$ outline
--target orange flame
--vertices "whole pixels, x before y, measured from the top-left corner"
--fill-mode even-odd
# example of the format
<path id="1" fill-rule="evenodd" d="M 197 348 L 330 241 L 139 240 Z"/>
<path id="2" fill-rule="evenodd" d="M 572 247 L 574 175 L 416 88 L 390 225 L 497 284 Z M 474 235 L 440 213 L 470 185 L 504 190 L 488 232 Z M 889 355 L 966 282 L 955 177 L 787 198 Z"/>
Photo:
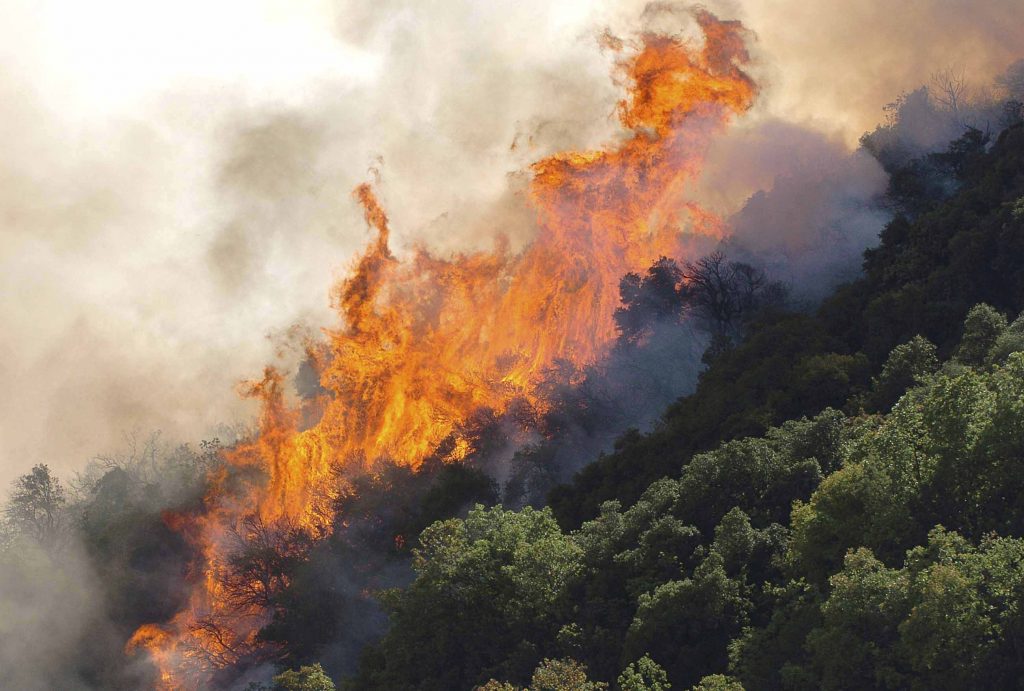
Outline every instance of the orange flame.
<path id="1" fill-rule="evenodd" d="M 160 688 L 189 688 L 217 668 L 262 652 L 255 637 L 270 615 L 257 604 L 241 607 L 224 593 L 231 534 L 247 514 L 266 522 L 286 521 L 318 536 L 331 528 L 321 500 L 338 489 L 338 468 L 361 467 L 383 457 L 415 467 L 443 446 L 448 461 L 460 460 L 473 452 L 475 440 L 468 426 L 474 413 L 485 409 L 501 414 L 519 400 L 542 412 L 545 402 L 538 378 L 560 358 L 583 366 L 603 356 L 616 336 L 612 315 L 618 304 L 618 282 L 626 272 L 643 270 L 661 256 L 685 256 L 697 236 L 721 236 L 721 221 L 684 198 L 686 184 L 699 172 L 709 137 L 752 104 L 757 88 L 740 67 L 748 60 L 743 27 L 700 10 L 693 12 L 706 40 L 696 47 L 678 38 L 647 34 L 619 64 L 630 84 L 630 95 L 619 104 L 619 117 L 632 136 L 613 149 L 558 154 L 533 164 L 529 201 L 537 216 L 537 238 L 515 255 L 500 239 L 495 250 L 438 258 L 420 248 L 404 261 L 390 251 L 388 218 L 368 184 L 354 190 L 376 238 L 332 296 L 345 327 L 329 332 L 326 347 L 312 350 L 326 392 L 318 425 L 299 431 L 299 414 L 285 404 L 281 375 L 271 368 L 245 392 L 264 402 L 258 435 L 225 454 L 231 469 L 257 468 L 267 479 L 227 493 L 223 477 L 213 478 L 203 513 L 185 518 L 199 555 L 189 605 L 165 625 L 141 626 L 127 646 L 147 649 L 160 671 Z M 606 44 L 621 51 L 624 42 L 605 39 Z"/>

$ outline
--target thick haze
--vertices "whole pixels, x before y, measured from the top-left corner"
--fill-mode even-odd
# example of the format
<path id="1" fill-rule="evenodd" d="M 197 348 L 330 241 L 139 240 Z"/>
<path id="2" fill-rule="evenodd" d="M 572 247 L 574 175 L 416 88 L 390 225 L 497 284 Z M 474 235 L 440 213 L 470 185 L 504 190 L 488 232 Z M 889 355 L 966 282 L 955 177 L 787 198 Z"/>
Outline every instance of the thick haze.
<path id="1" fill-rule="evenodd" d="M 531 224 L 514 197 L 523 165 L 556 149 L 595 147 L 617 134 L 614 112 L 620 89 L 608 78 L 612 60 L 595 38 L 606 27 L 623 35 L 639 29 L 644 2 L 423 1 L 184 0 L 176 3 L 0 0 L 0 339 L 0 485 L 42 461 L 64 473 L 115 445 L 124 431 L 162 429 L 171 437 L 193 440 L 251 413 L 233 386 L 274 358 L 292 325 L 332 325 L 327 290 L 368 237 L 349 192 L 355 184 L 378 176 L 400 248 L 418 240 L 442 249 L 487 243 L 499 229 L 522 241 Z M 820 2 L 709 2 L 721 16 L 741 18 L 753 31 L 762 102 L 712 150 L 708 173 L 696 192 L 712 209 L 734 218 L 738 244 L 751 252 L 783 255 L 806 249 L 808 240 L 790 220 L 797 192 L 815 200 L 796 224 L 843 235 L 845 256 L 855 257 L 885 219 L 855 206 L 884 188 L 884 176 L 873 162 L 848 156 L 859 135 L 883 118 L 882 105 L 948 67 L 962 69 L 971 84 L 984 85 L 1024 53 L 1024 6 L 1019 0 Z"/>

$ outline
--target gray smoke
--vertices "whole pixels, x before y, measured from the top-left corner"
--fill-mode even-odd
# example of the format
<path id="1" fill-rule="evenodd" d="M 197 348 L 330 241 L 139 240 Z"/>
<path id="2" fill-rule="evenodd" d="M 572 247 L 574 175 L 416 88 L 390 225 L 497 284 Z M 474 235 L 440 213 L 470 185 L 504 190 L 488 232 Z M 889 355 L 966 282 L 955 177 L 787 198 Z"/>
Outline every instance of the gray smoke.
<path id="1" fill-rule="evenodd" d="M 875 159 L 861 149 L 851 154 L 841 141 L 809 129 L 776 120 L 768 120 L 725 139 L 717 151 L 716 174 L 723 175 L 729 170 L 739 170 L 738 178 L 764 176 L 768 179 L 729 219 L 733 234 L 724 244 L 724 251 L 734 258 L 761 266 L 775 279 L 789 283 L 795 299 L 815 301 L 825 296 L 836 284 L 857 277 L 863 250 L 877 243 L 878 234 L 890 217 L 882 202 L 889 178 Z"/>
<path id="2" fill-rule="evenodd" d="M 66 472 L 96 452 L 114 447 L 124 430 L 160 428 L 183 438 L 203 437 L 214 424 L 250 416 L 251 405 L 236 398 L 233 385 L 273 359 L 278 343 L 264 338 L 302 322 L 316 328 L 331 323 L 327 291 L 366 239 L 362 221 L 348 194 L 353 186 L 382 170 L 380 191 L 394 221 L 399 248 L 422 242 L 440 250 L 489 245 L 499 231 L 520 245 L 533 231 L 514 176 L 530 161 L 557 150 L 590 148 L 616 138 L 615 103 L 621 92 L 608 78 L 612 58 L 594 38 L 605 27 L 624 36 L 639 27 L 644 0 L 557 3 L 523 2 L 426 4 L 408 1 L 321 0 L 206 3 L 190 0 L 154 9 L 114 0 L 91 3 L 6 1 L 0 36 L 0 235 L 0 372 L 8 388 L 0 408 L 0 483 L 42 460 Z M 882 105 L 948 66 L 963 70 L 970 85 L 984 85 L 1020 57 L 1022 8 L 1016 0 L 824 3 L 733 1 L 710 2 L 710 10 L 745 21 L 754 33 L 762 102 L 740 128 L 775 118 L 850 145 L 882 116 Z M 774 184 L 763 177 L 717 211 L 728 218 L 752 195 Z M 758 164 L 740 156 L 727 174 L 745 176 L 736 168 Z M 648 13 L 642 22 L 666 22 L 672 13 Z"/>
<path id="3" fill-rule="evenodd" d="M 96 597 L 98 586 L 95 575 L 77 545 L 72 545 L 57 556 L 30 542 L 13 550 L 0 552 L 0 642 L 0 687 L 28 691 L 44 691 L 56 688 L 74 690 L 90 688 L 76 669 L 86 636 L 99 638 L 111 636 L 102 601 Z"/>
<path id="4" fill-rule="evenodd" d="M 0 402 L 0 487 L 43 460 L 66 476 L 95 453 L 117 447 L 124 430 L 162 428 L 173 438 L 201 439 L 223 423 L 249 419 L 253 405 L 237 399 L 234 384 L 284 353 L 286 365 L 296 359 L 287 334 L 334 324 L 327 292 L 368 238 L 349 191 L 374 177 L 393 222 L 399 254 L 420 242 L 440 252 L 490 245 L 499 233 L 521 246 L 533 233 L 533 218 L 523 201 L 524 165 L 557 150 L 593 148 L 622 136 L 614 116 L 621 89 L 608 78 L 612 60 L 595 38 L 605 28 L 629 35 L 643 14 L 644 0 L 449 2 L 327 0 L 206 3 L 188 0 L 163 6 L 102 0 L 94 3 L 0 0 L 0 292 L 0 375 L 7 388 Z M 878 201 L 887 181 L 880 167 L 855 146 L 859 136 L 887 116 L 882 106 L 906 91 L 892 134 L 920 154 L 944 145 L 964 125 L 991 122 L 993 96 L 1024 97 L 1024 6 L 1018 0 L 882 2 L 723 0 L 708 5 L 722 16 L 741 18 L 752 30 L 762 101 L 712 148 L 704 175 L 689 191 L 732 225 L 729 256 L 759 264 L 810 300 L 857 273 L 861 251 L 875 243 L 888 213 Z M 111 630 L 96 572 L 74 542 L 59 559 L 33 547 L 0 560 L 0 687 L 82 689 L 81 659 L 125 632 Z M 673 363 L 661 389 L 620 414 L 620 425 L 649 425 L 666 401 L 693 388 L 703 340 L 658 330 L 647 359 L 610 359 L 589 380 L 594 399 L 619 404 Z M 914 90 L 947 69 L 965 76 L 968 106 L 954 119 Z M 573 469 L 609 444 L 620 429 L 576 426 L 554 466 Z M 333 653 L 350 665 L 348 640 Z M 666 22 L 670 13 L 649 13 L 644 21 Z M 146 496 L 150 515 L 162 500 Z"/>

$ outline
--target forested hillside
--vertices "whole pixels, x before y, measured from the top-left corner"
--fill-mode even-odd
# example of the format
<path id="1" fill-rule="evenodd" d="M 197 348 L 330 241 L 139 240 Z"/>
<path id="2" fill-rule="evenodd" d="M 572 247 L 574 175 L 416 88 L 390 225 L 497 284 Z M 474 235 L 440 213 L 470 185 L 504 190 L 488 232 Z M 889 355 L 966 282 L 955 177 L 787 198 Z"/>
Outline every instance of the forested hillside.
<path id="1" fill-rule="evenodd" d="M 200 662 L 215 688 L 263 690 L 272 675 L 274 689 L 420 689 L 550 690 L 1015 688 L 1024 672 L 1024 316 L 1024 138 L 1020 104 L 1010 104 L 1001 133 L 969 128 L 942 153 L 907 152 L 891 126 L 867 135 L 862 143 L 891 176 L 885 203 L 892 216 L 876 247 L 865 253 L 862 275 L 813 307 L 797 304 L 762 269 L 729 260 L 729 246 L 692 263 L 663 258 L 646 273 L 623 278 L 613 363 L 649 361 L 655 370 L 692 349 L 696 323 L 706 348 L 695 391 L 671 404 L 651 429 L 621 434 L 611 449 L 571 476 L 559 463 L 620 429 L 654 375 L 595 370 L 552 381 L 551 407 L 533 424 L 540 439 L 507 458 L 506 417 L 479 414 L 477 456 L 452 464 L 441 448 L 418 467 L 382 462 L 337 484 L 344 489 L 316 504 L 331 532 L 250 516 L 217 538 L 227 557 L 217 595 L 237 611 L 268 613 L 252 642 L 182 652 Z M 167 450 L 140 440 L 121 456 L 99 459 L 67 486 L 40 465 L 17 482 L 5 508 L 0 574 L 26 604 L 0 622 L 4 637 L 32 624 L 48 627 L 50 673 L 43 679 L 0 668 L 0 685 L 141 689 L 158 683 L 153 663 L 127 641 L 158 640 L 167 630 L 145 626 L 188 611 L 188 584 L 197 581 L 193 526 L 181 517 L 208 515 L 212 493 L 260 482 L 259 468 L 223 462 L 230 440 Z M 78 628 L 60 626 L 67 613 L 45 603 L 76 596 Z M 632 395 L 628 402 L 595 398 L 586 387 Z M 192 624 L 213 639 L 222 632 L 211 617 Z"/>
<path id="2" fill-rule="evenodd" d="M 1019 650 L 1024 640 L 1024 480 L 1024 318 L 1009 322 L 1024 306 L 1024 128 L 1017 124 L 988 146 L 983 133 L 971 129 L 944 154 L 897 163 L 890 194 L 898 213 L 865 259 L 863 279 L 841 288 L 812 314 L 765 309 L 739 342 L 712 349 L 695 393 L 672 404 L 653 433 L 628 433 L 604 456 L 551 493 L 550 509 L 513 511 L 479 506 L 465 518 L 437 522 L 421 534 L 414 561 L 416 578 L 409 587 L 384 593 L 392 628 L 366 655 L 352 689 L 532 688 L 710 689 L 843 688 L 1011 688 L 1024 672 Z M 956 178 L 955 192 L 928 183 L 944 173 Z"/>
<path id="3" fill-rule="evenodd" d="M 895 392 L 867 394 L 872 374 L 877 374 L 892 348 L 920 334 L 936 345 L 942 357 L 948 357 L 960 336 L 960 325 L 971 306 L 984 301 L 1005 314 L 1016 314 L 1024 304 L 1024 238 L 1021 234 L 1021 206 L 1024 135 L 1019 126 L 1005 131 L 987 154 L 979 131 L 970 131 L 945 154 L 911 161 L 892 169 L 895 201 L 902 212 L 883 231 L 880 245 L 866 253 L 863 279 L 839 289 L 814 314 L 774 312 L 752 326 L 742 344 L 718 354 L 700 379 L 697 391 L 668 408 L 660 429 L 651 435 L 623 437 L 616 452 L 587 467 L 571 484 L 552 493 L 551 503 L 563 527 L 574 527 L 594 516 L 605 499 L 633 502 L 651 481 L 672 472 L 695 452 L 710 449 L 721 441 L 763 433 L 770 426 L 833 406 L 851 413 L 876 411 L 893 403 Z M 936 167 L 947 163 L 964 185 L 948 200 L 928 182 L 938 176 Z M 917 190 L 910 200 L 906 188 Z M 912 214 L 906 207 L 922 210 Z"/>

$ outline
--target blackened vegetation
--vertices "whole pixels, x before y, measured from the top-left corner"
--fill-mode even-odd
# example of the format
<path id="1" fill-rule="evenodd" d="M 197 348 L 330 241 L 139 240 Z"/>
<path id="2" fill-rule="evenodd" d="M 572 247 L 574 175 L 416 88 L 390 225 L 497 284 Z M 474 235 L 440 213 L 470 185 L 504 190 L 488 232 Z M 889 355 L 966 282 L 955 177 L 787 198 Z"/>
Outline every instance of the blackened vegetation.
<path id="1" fill-rule="evenodd" d="M 765 309 L 784 306 L 787 290 L 782 283 L 769 281 L 764 272 L 746 263 L 729 261 L 723 253 L 715 252 L 696 261 L 679 266 L 676 261 L 663 257 L 653 264 L 644 276 L 633 273 L 627 274 L 620 283 L 621 307 L 615 311 L 615 322 L 620 334 L 620 345 L 636 345 L 643 341 L 659 323 L 668 320 L 692 319 L 717 340 L 724 339 L 728 341 L 739 336 L 744 324 Z"/>
<path id="2" fill-rule="evenodd" d="M 272 609 L 278 606 L 281 595 L 290 583 L 290 576 L 306 558 L 310 547 L 311 537 L 306 531 L 286 520 L 267 522 L 255 514 L 249 514 L 230 530 L 231 545 L 227 565 L 227 575 L 222 584 L 228 603 L 239 611 L 246 611 L 254 608 Z"/>

